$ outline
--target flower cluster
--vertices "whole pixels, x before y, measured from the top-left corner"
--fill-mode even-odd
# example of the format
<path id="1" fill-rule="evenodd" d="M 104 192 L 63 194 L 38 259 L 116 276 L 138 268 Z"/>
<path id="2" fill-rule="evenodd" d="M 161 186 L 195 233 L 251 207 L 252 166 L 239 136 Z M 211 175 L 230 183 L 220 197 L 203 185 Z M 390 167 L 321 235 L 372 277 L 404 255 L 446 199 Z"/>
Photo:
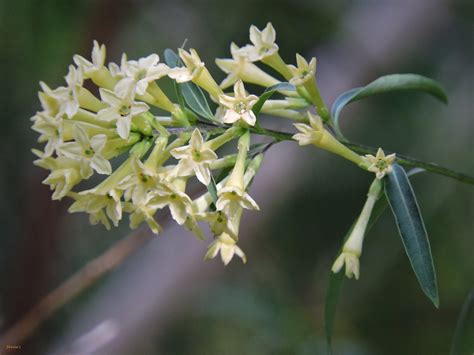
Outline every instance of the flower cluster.
<path id="1" fill-rule="evenodd" d="M 32 117 L 33 129 L 39 133 L 39 142 L 45 143 L 44 150 L 33 150 L 37 158 L 34 164 L 51 171 L 44 181 L 53 191 L 52 198 L 59 200 L 67 196 L 74 200 L 68 211 L 88 213 L 92 224 L 102 223 L 107 229 L 118 224 L 127 212 L 132 229 L 145 222 L 154 233 L 159 233 L 161 228 L 154 216 L 167 208 L 176 223 L 185 226 L 201 240 L 204 236 L 201 227 L 202 222 L 207 223 L 215 237 L 205 257 L 212 258 L 219 254 L 226 265 L 235 254 L 245 261 L 245 254 L 237 245 L 240 221 L 244 209 L 259 210 L 258 204 L 249 196 L 247 190 L 261 163 L 264 149 L 251 145 L 251 133 L 259 134 L 258 113 L 271 114 L 292 120 L 299 131 L 294 137 L 301 145 L 313 144 L 350 160 L 380 177 L 389 172 L 393 156 L 362 157 L 345 147 L 325 128 L 327 111 L 316 84 L 316 58 L 308 62 L 300 55 L 296 55 L 297 66 L 286 64 L 279 55 L 275 31 L 270 23 L 261 31 L 253 25 L 250 29 L 250 44 L 240 47 L 232 42 L 230 59 L 217 59 L 216 64 L 227 76 L 219 86 L 195 49 L 179 49 L 176 63 L 161 63 L 157 53 L 132 61 L 123 53 L 120 63 L 106 63 L 106 47 L 94 41 L 90 60 L 78 55 L 74 56 L 63 86 L 53 89 L 41 81 L 39 94 L 42 110 Z M 207 93 L 216 106 L 211 120 L 190 104 L 183 86 L 188 90 Z M 253 84 L 266 88 L 277 85 L 285 81 L 294 90 L 278 90 L 282 98 L 275 100 L 249 93 L 243 83 Z M 188 183 L 194 176 L 205 192 L 194 199 L 189 194 Z M 105 175 L 100 183 L 77 192 L 94 174 Z M 237 153 L 222 154 L 220 147 L 237 140 Z M 174 85 L 179 95 L 175 99 L 165 94 L 166 81 Z M 259 62 L 280 74 L 281 80 L 276 78 L 257 65 Z M 311 106 L 315 107 L 318 116 L 308 112 Z M 231 93 L 223 91 L 233 86 Z"/>

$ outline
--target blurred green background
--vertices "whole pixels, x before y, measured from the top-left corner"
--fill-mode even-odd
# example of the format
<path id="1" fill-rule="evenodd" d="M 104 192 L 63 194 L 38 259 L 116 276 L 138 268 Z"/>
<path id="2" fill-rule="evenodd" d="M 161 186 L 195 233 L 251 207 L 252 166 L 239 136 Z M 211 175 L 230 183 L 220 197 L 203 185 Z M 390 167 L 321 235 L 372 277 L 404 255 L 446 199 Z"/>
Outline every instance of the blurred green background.
<path id="1" fill-rule="evenodd" d="M 263 27 L 268 20 L 273 23 L 283 59 L 294 63 L 294 52 L 318 57 L 318 75 L 321 91 L 330 104 L 340 92 L 365 84 L 381 75 L 396 72 L 413 72 L 433 77 L 442 83 L 451 98 L 447 107 L 424 95 L 403 93 L 377 97 L 355 104 L 344 113 L 344 129 L 353 141 L 386 148 L 474 175 L 473 144 L 473 2 L 468 0 L 450 1 L 331 1 L 287 0 L 246 2 L 200 1 L 99 0 L 95 1 L 1 1 L 0 6 L 1 112 L 1 138 L 2 166 L 0 180 L 2 231 L 0 242 L 0 265 L 1 289 L 0 330 L 4 330 L 49 291 L 91 259 L 128 233 L 127 223 L 110 232 L 88 225 L 86 215 L 67 215 L 68 201 L 51 202 L 49 189 L 40 183 L 46 176 L 45 172 L 33 166 L 31 148 L 38 146 L 29 118 L 40 108 L 37 93 L 40 79 L 53 87 L 60 85 L 75 52 L 88 57 L 93 38 L 107 45 L 108 60 L 119 62 L 122 51 L 134 58 L 180 46 L 186 38 L 220 80 L 223 76 L 212 62 L 214 57 L 228 57 L 231 40 L 241 45 L 247 43 L 250 23 Z M 262 217 L 245 214 L 246 233 L 240 237 L 250 262 L 244 266 L 236 259 L 226 268 L 218 261 L 185 263 L 186 253 L 178 248 L 165 264 L 140 264 L 145 258 L 156 259 L 144 252 L 60 310 L 22 345 L 21 354 L 324 354 L 323 309 L 329 271 L 343 237 L 364 202 L 370 176 L 345 161 L 309 147 L 297 150 L 292 143 L 284 143 L 270 152 L 264 162 L 265 170 L 277 172 L 254 186 L 256 196 L 262 195 Z M 423 173 L 412 180 L 429 232 L 438 277 L 441 305 L 437 311 L 421 292 L 402 247 L 393 219 L 388 211 L 368 235 L 361 260 L 361 279 L 344 284 L 335 327 L 334 346 L 336 354 L 448 354 L 462 302 L 474 284 L 474 196 L 472 187 L 438 176 Z M 90 351 L 80 350 L 75 340 L 92 329 L 87 309 L 109 309 L 114 318 L 135 316 L 132 330 L 125 323 L 111 343 Z M 143 269 L 149 266 L 180 271 L 183 282 L 170 283 L 164 294 L 159 287 L 163 279 L 127 277 L 127 268 Z M 136 313 L 134 299 L 148 301 L 153 312 Z M 127 293 L 126 309 L 107 290 L 113 284 L 118 294 Z M 153 240 L 153 247 L 160 250 L 160 243 L 173 243 L 173 237 Z M 154 298 L 168 297 L 154 308 Z M 184 249 L 197 242 L 188 237 Z M 294 170 L 284 170 L 286 163 Z"/>

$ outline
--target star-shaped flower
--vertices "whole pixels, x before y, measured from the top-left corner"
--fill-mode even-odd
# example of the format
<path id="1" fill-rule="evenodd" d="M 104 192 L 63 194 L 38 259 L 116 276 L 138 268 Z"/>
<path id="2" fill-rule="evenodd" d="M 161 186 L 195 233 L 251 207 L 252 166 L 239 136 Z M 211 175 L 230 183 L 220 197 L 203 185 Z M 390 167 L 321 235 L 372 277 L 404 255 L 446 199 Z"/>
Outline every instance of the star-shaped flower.
<path id="1" fill-rule="evenodd" d="M 42 85 L 43 90 L 50 96 L 55 98 L 57 102 L 58 108 L 58 115 L 66 114 L 67 118 L 72 118 L 77 112 L 80 106 L 79 104 L 78 93 L 83 83 L 83 76 L 81 70 L 76 68 L 72 65 L 70 65 L 68 74 L 64 77 L 68 85 L 67 87 L 60 87 L 54 90 L 46 90 L 49 89 L 46 85 Z"/>
<path id="2" fill-rule="evenodd" d="M 392 165 L 396 158 L 396 154 L 395 153 L 385 156 L 383 149 L 379 148 L 375 156 L 369 154 L 365 156 L 369 164 L 367 170 L 376 174 L 377 179 L 381 179 L 387 174 L 391 173 L 392 169 Z"/>
<path id="3" fill-rule="evenodd" d="M 104 65 L 106 57 L 106 48 L 104 44 L 100 45 L 95 39 L 93 42 L 93 47 L 91 55 L 92 62 L 79 55 L 74 55 L 73 59 L 77 66 L 81 68 L 84 75 L 88 77 L 91 74 L 104 68 Z"/>
<path id="4" fill-rule="evenodd" d="M 179 83 L 187 82 L 192 80 L 200 74 L 204 67 L 204 65 L 196 51 L 192 49 L 188 52 L 180 47 L 179 51 L 179 55 L 181 59 L 185 65 L 184 67 L 176 67 L 169 70 L 168 76 L 174 80 Z"/>
<path id="5" fill-rule="evenodd" d="M 135 116 L 148 111 L 150 106 L 142 102 L 134 102 L 134 95 L 131 93 L 127 95 L 121 96 L 109 90 L 101 88 L 100 93 L 102 100 L 110 106 L 98 112 L 97 117 L 99 120 L 108 121 L 116 120 L 117 130 L 120 137 L 124 139 L 128 138 L 130 131 L 132 118 Z"/>
<path id="6" fill-rule="evenodd" d="M 299 145 L 305 145 L 318 143 L 321 139 L 324 133 L 324 128 L 323 123 L 320 117 L 312 114 L 308 111 L 308 116 L 310 123 L 310 125 L 300 123 L 294 124 L 295 128 L 302 133 L 293 134 L 292 138 L 297 141 L 298 141 Z"/>
<path id="7" fill-rule="evenodd" d="M 226 265 L 230 262 L 235 255 L 241 258 L 244 263 L 246 263 L 246 257 L 244 253 L 241 248 L 237 246 L 236 241 L 226 233 L 222 233 L 222 234 L 218 236 L 214 242 L 210 245 L 204 259 L 210 259 L 216 257 L 220 253 L 222 261 Z"/>
<path id="8" fill-rule="evenodd" d="M 247 95 L 244 86 L 243 82 L 240 80 L 234 84 L 234 97 L 223 94 L 219 95 L 219 103 L 223 105 L 226 109 L 225 113 L 222 119 L 224 123 L 232 124 L 238 121 L 242 121 L 251 126 L 254 126 L 257 118 L 252 110 L 253 105 L 258 101 L 258 97 L 254 95 Z"/>
<path id="9" fill-rule="evenodd" d="M 144 220 L 147 223 L 149 227 L 154 234 L 158 234 L 162 229 L 161 227 L 154 218 L 156 212 L 160 207 L 162 203 L 155 203 L 155 193 L 149 193 L 137 203 L 125 202 L 124 205 L 124 211 L 130 213 L 130 227 L 133 229 L 137 228 Z"/>
<path id="10" fill-rule="evenodd" d="M 153 202 L 159 208 L 163 208 L 166 206 L 168 206 L 170 210 L 172 218 L 180 225 L 185 223 L 188 215 L 191 211 L 192 201 L 188 195 L 184 192 L 180 190 L 170 182 L 164 179 L 162 179 L 156 188 L 155 195 Z"/>
<path id="11" fill-rule="evenodd" d="M 92 220 L 104 222 L 99 214 L 104 210 L 108 218 L 113 222 L 114 226 L 117 226 L 122 217 L 121 191 L 113 189 L 104 194 L 99 194 L 92 190 L 83 191 L 77 195 L 77 199 L 69 208 L 69 212 L 73 213 L 78 212 L 88 212 L 91 216 Z"/>
<path id="12" fill-rule="evenodd" d="M 276 53 L 279 49 L 278 45 L 275 43 L 276 35 L 275 30 L 270 22 L 269 22 L 263 30 L 261 31 L 254 25 L 251 26 L 249 32 L 250 36 L 250 40 L 253 45 L 248 45 L 240 49 L 239 48 L 239 53 L 246 56 L 248 60 L 252 62 L 262 60 Z"/>
<path id="13" fill-rule="evenodd" d="M 31 118 L 34 122 L 32 126 L 32 129 L 41 134 L 39 138 L 38 137 L 38 142 L 48 142 L 44 148 L 45 156 L 51 156 L 63 143 L 63 120 L 59 117 L 55 118 L 45 113 L 36 113 L 38 114 Z"/>
<path id="14" fill-rule="evenodd" d="M 141 204 L 143 200 L 147 197 L 148 192 L 156 187 L 160 179 L 158 173 L 154 170 L 146 166 L 138 157 L 134 157 L 132 161 L 133 169 L 133 173 L 124 178 L 118 185 L 118 188 L 125 191 L 124 196 L 125 200 L 132 200 L 134 204 Z"/>
<path id="15" fill-rule="evenodd" d="M 60 104 L 61 104 L 59 99 L 60 97 L 58 89 L 52 90 L 45 82 L 40 82 L 40 84 L 42 91 L 39 92 L 38 95 L 44 113 L 50 116 L 55 117 L 59 116 Z"/>
<path id="16" fill-rule="evenodd" d="M 215 61 L 218 67 L 228 75 L 222 82 L 220 85 L 221 89 L 225 89 L 233 84 L 240 79 L 247 82 L 267 87 L 278 84 L 280 82 L 266 73 L 248 60 L 247 56 L 239 54 L 239 47 L 234 43 L 232 43 L 230 48 L 232 59 L 216 59 Z"/>
<path id="17" fill-rule="evenodd" d="M 225 212 L 228 216 L 234 215 L 239 207 L 250 210 L 259 210 L 259 206 L 257 204 L 250 196 L 247 192 L 239 187 L 235 186 L 226 186 L 218 191 L 218 199 L 216 205 L 217 210 L 221 210 Z"/>
<path id="18" fill-rule="evenodd" d="M 81 168 L 80 167 L 81 176 L 85 179 L 89 178 L 93 173 L 92 169 L 101 174 L 111 174 L 112 170 L 110 162 L 101 154 L 107 141 L 107 136 L 103 134 L 96 135 L 91 138 L 88 137 L 86 132 L 81 126 L 77 125 L 73 133 L 75 141 L 65 143 L 57 149 L 58 151 L 68 157 L 80 160 Z"/>
<path id="19" fill-rule="evenodd" d="M 190 144 L 182 147 L 176 148 L 171 151 L 172 156 L 180 160 L 176 168 L 176 172 L 177 176 L 189 176 L 193 170 L 194 171 L 198 180 L 206 186 L 211 182 L 210 164 L 216 160 L 217 160 L 217 156 L 215 152 L 206 145 L 200 132 L 196 127 L 191 136 Z"/>
<path id="20" fill-rule="evenodd" d="M 40 159 L 34 161 L 34 164 L 45 169 L 51 170 L 51 172 L 45 180 L 44 179 L 42 184 L 49 185 L 51 190 L 54 190 L 52 197 L 53 200 L 59 200 L 66 196 L 72 189 L 76 185 L 81 181 L 80 168 L 80 163 L 77 159 L 61 156 L 54 158 L 50 156 L 46 156 L 43 152 L 37 150 L 33 150 L 33 153 L 39 157 Z"/>
<path id="21" fill-rule="evenodd" d="M 356 253 L 349 251 L 343 251 L 338 257 L 335 261 L 331 269 L 333 273 L 338 273 L 342 268 L 345 264 L 345 273 L 346 277 L 351 278 L 354 276 L 358 281 L 359 277 L 359 272 L 360 268 L 359 257 Z"/>
<path id="22" fill-rule="evenodd" d="M 304 84 L 309 80 L 313 79 L 316 72 L 316 58 L 313 57 L 309 63 L 307 62 L 305 58 L 298 54 L 296 54 L 297 66 L 289 65 L 288 66 L 293 76 L 289 81 L 292 85 L 299 86 Z"/>
<path id="23" fill-rule="evenodd" d="M 144 58 L 141 58 L 137 61 L 134 60 L 126 61 L 122 64 L 122 71 L 126 77 L 121 80 L 132 80 L 135 86 L 136 92 L 139 95 L 145 95 L 148 85 L 152 81 L 157 80 L 167 74 L 169 70 L 168 66 L 162 63 L 159 63 L 159 56 L 156 54 L 152 54 Z"/>

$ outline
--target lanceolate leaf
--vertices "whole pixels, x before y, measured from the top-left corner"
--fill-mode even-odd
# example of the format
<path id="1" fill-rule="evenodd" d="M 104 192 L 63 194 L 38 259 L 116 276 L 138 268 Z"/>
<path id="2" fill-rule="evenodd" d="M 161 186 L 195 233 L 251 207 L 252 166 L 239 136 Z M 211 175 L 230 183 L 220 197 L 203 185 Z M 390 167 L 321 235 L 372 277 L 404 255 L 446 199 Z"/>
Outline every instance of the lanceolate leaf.
<path id="1" fill-rule="evenodd" d="M 325 327 L 326 339 L 328 347 L 329 353 L 332 353 L 331 349 L 332 335 L 338 300 L 344 279 L 344 270 L 341 270 L 337 273 L 330 272 L 329 281 L 329 285 L 327 291 L 325 302 Z"/>
<path id="2" fill-rule="evenodd" d="M 258 115 L 264 104 L 273 94 L 279 91 L 296 91 L 296 90 L 295 86 L 291 84 L 286 82 L 282 82 L 282 83 L 277 84 L 267 88 L 262 94 L 259 98 L 259 99 L 254 105 L 252 109 L 255 115 Z"/>
<path id="3" fill-rule="evenodd" d="M 339 137 L 343 137 L 339 127 L 339 120 L 342 109 L 348 104 L 366 97 L 379 94 L 393 91 L 410 90 L 425 92 L 445 103 L 447 103 L 448 99 L 442 87 L 435 80 L 416 74 L 393 74 L 380 77 L 366 86 L 349 90 L 338 97 L 334 103 L 331 110 L 331 114 L 334 121 L 334 127 Z"/>
<path id="4" fill-rule="evenodd" d="M 471 354 L 474 349 L 474 289 L 471 289 L 464 303 L 461 311 L 459 315 L 452 344 L 451 349 L 450 355 Z"/>
<path id="5" fill-rule="evenodd" d="M 215 206 L 217 202 L 218 197 L 217 194 L 217 190 L 216 183 L 214 179 L 211 174 L 211 181 L 207 187 L 208 191 L 210 194 L 212 198 L 213 202 L 213 206 L 210 208 L 215 210 Z"/>
<path id="6" fill-rule="evenodd" d="M 168 48 L 169 49 L 165 49 L 164 54 L 165 61 L 167 65 L 171 68 L 172 68 L 176 67 L 180 65 L 180 60 L 176 53 L 172 50 Z M 177 96 L 178 102 L 182 110 L 186 109 L 185 108 L 185 104 L 183 95 L 179 86 L 175 81 L 173 81 L 173 85 Z"/>
<path id="7" fill-rule="evenodd" d="M 198 86 L 191 82 L 187 82 L 185 83 L 181 83 L 177 85 L 177 94 L 179 100 L 181 94 L 189 108 L 193 111 L 198 115 L 214 122 L 214 116 L 211 111 L 208 103 L 203 92 Z M 170 49 L 166 49 L 164 53 L 165 61 L 169 67 L 173 68 L 179 66 L 180 62 L 179 58 L 175 52 Z"/>
<path id="8" fill-rule="evenodd" d="M 385 182 L 385 194 L 392 210 L 400 235 L 408 257 L 421 287 L 424 292 L 430 299 L 437 308 L 439 304 L 439 300 L 436 277 L 430 246 L 426 230 L 412 187 L 404 170 L 399 164 L 393 164 L 393 170 L 388 176 Z"/>
<path id="9" fill-rule="evenodd" d="M 339 295 L 342 288 L 343 276 L 343 271 L 340 271 L 337 275 L 331 272 L 330 276 L 330 280 L 326 296 L 325 307 L 325 325 L 326 339 L 328 344 L 329 352 L 331 352 L 331 345 L 334 322 Z M 368 233 L 388 207 L 388 202 L 386 197 L 383 193 L 375 204 L 367 226 L 366 234 Z M 425 171 L 425 170 L 416 168 L 409 171 L 406 175 L 410 177 Z M 344 242 L 350 233 L 355 224 L 355 220 L 345 237 Z"/>
<path id="10" fill-rule="evenodd" d="M 197 114 L 212 121 L 215 120 L 204 94 L 200 88 L 196 85 L 190 82 L 179 84 L 185 100 L 188 106 Z"/>

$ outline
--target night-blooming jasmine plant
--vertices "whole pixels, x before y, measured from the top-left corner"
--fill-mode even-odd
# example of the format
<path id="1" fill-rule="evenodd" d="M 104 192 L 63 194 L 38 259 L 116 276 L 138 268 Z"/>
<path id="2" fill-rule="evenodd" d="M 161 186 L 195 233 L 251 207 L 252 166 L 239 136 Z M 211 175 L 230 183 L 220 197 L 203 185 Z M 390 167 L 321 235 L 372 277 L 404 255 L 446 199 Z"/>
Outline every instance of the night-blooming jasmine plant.
<path id="1" fill-rule="evenodd" d="M 322 149 L 354 163 L 356 167 L 375 175 L 362 211 L 351 228 L 332 267 L 332 279 L 344 269 L 346 277 L 359 279 L 364 236 L 388 204 L 394 214 L 405 249 L 422 289 L 436 306 L 439 302 L 434 267 L 427 235 L 410 181 L 409 176 L 422 170 L 444 175 L 474 185 L 474 178 L 428 163 L 350 142 L 342 134 L 339 124 L 342 109 L 349 103 L 378 93 L 406 89 L 424 91 L 443 101 L 447 101 L 443 89 L 433 80 L 414 74 L 386 75 L 364 87 L 355 88 L 341 95 L 329 111 L 317 85 L 316 58 L 307 59 L 296 53 L 296 65 L 284 61 L 279 54 L 275 30 L 269 22 L 263 30 L 251 25 L 249 33 L 250 45 L 231 44 L 231 58 L 219 58 L 214 62 L 227 76 L 219 86 L 209 68 L 201 59 L 196 49 L 179 48 L 177 53 L 169 49 L 164 51 L 165 65 L 155 53 L 131 61 L 124 52 L 119 63 L 106 63 L 106 47 L 94 40 L 91 60 L 75 54 L 66 76 L 64 86 L 53 89 L 41 81 L 39 96 L 41 108 L 31 119 L 33 130 L 39 133 L 39 142 L 45 144 L 43 150 L 34 149 L 35 165 L 50 171 L 43 183 L 51 187 L 53 200 L 67 198 L 74 200 L 68 211 L 88 213 L 91 224 L 101 223 L 107 228 L 118 225 L 127 214 L 132 230 L 144 222 L 155 235 L 163 230 L 157 220 L 168 210 L 173 220 L 187 229 L 200 240 L 206 239 L 201 224 L 208 224 L 213 237 L 205 257 L 209 259 L 219 255 L 226 266 L 236 255 L 246 262 L 245 254 L 238 245 L 243 210 L 258 211 L 259 207 L 248 191 L 267 150 L 278 142 L 287 141 Z M 293 132 L 276 131 L 266 128 L 261 120 L 262 115 L 290 121 Z M 95 175 L 100 182 L 84 191 L 82 182 Z M 162 80 L 171 81 L 174 90 L 165 92 Z M 251 144 L 256 135 L 266 137 L 265 143 Z M 402 166 L 422 168 L 406 173 Z M 265 72 L 267 66 L 272 67 L 272 73 Z"/>

